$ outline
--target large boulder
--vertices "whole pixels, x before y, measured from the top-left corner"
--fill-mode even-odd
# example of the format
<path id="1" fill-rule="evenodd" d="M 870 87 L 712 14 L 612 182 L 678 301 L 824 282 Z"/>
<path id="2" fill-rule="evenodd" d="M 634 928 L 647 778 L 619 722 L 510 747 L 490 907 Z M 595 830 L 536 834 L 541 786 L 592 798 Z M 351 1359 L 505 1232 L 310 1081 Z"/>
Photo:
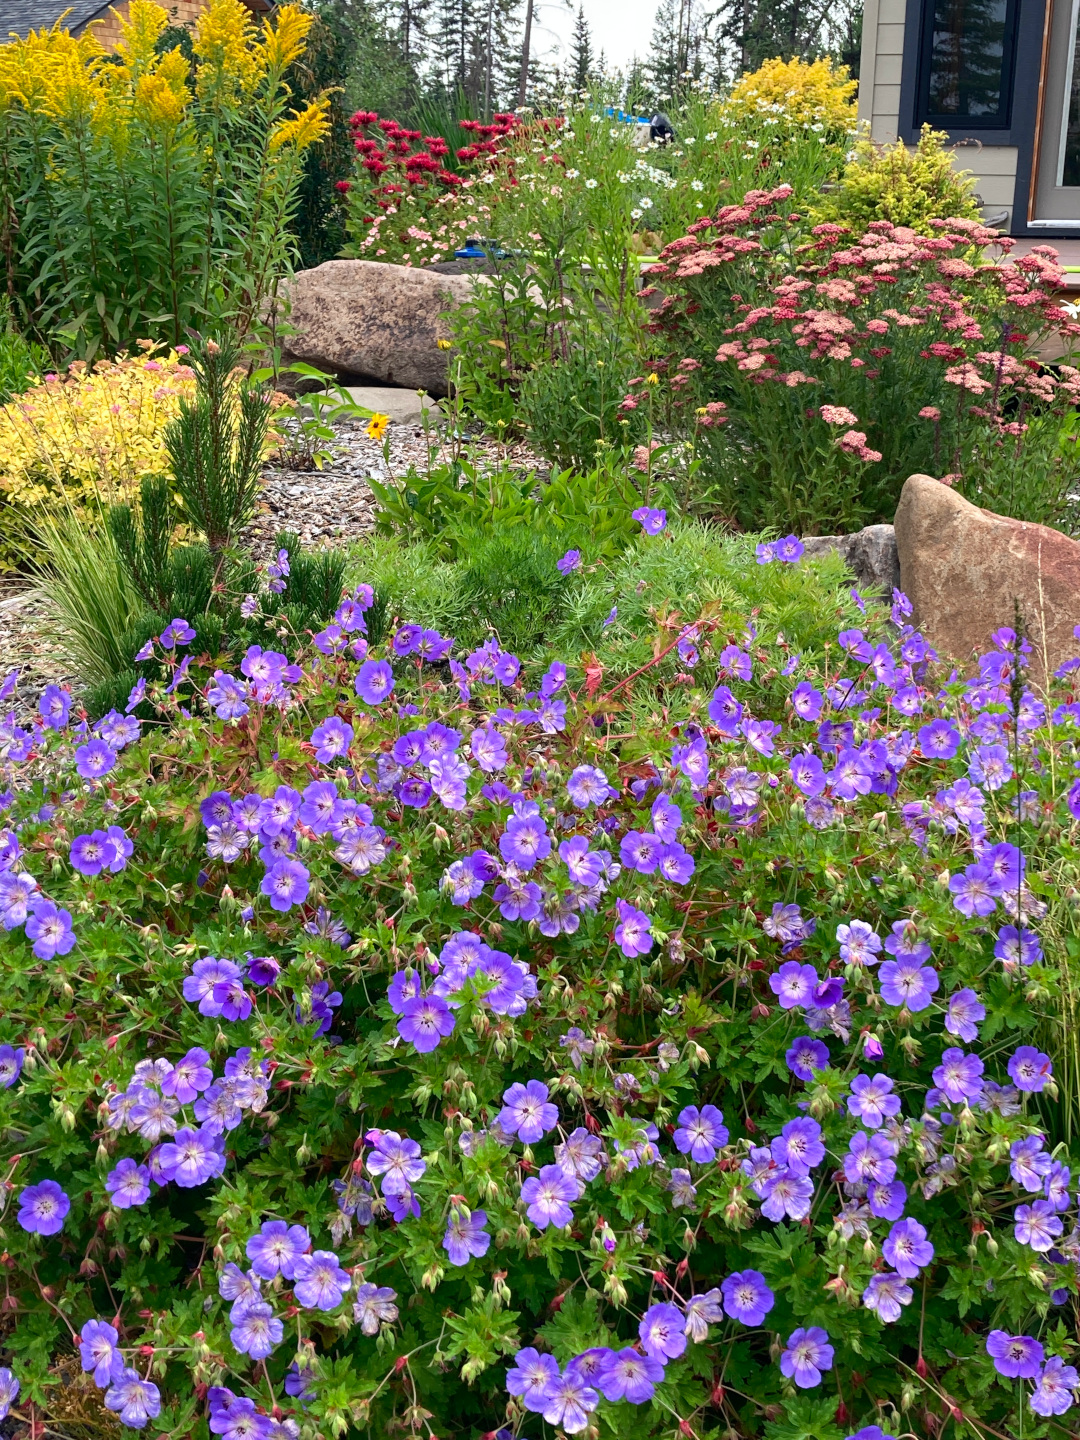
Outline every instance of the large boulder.
<path id="1" fill-rule="evenodd" d="M 364 260 L 332 260 L 296 275 L 288 287 L 288 322 L 292 331 L 286 339 L 285 362 L 302 361 L 328 371 L 380 385 L 424 390 L 438 398 L 447 395 L 449 354 L 436 343 L 450 338 L 446 313 L 468 298 L 477 279 L 468 275 L 435 274 L 427 270 Z"/>
<path id="2" fill-rule="evenodd" d="M 902 588 L 913 604 L 913 622 L 942 656 L 964 663 L 990 647 L 990 634 L 1000 626 L 1014 627 L 1017 602 L 1025 632 L 1033 647 L 1032 668 L 1040 679 L 1080 651 L 1073 629 L 1080 621 L 1080 545 L 1054 529 L 1000 516 L 973 505 L 942 483 L 925 475 L 913 475 L 905 482 L 894 520 Z"/>
<path id="3" fill-rule="evenodd" d="M 852 534 L 804 537 L 805 553 L 811 557 L 831 550 L 840 554 L 854 574 L 858 583 L 867 594 L 891 598 L 892 590 L 900 584 L 896 542 L 893 525 L 870 525 Z"/>

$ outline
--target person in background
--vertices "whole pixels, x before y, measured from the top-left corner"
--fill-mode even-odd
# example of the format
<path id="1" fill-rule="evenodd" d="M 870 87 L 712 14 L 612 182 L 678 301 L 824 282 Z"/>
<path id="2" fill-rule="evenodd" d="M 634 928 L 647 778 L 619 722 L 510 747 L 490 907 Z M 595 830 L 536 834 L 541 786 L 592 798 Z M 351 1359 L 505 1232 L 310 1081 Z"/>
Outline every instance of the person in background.
<path id="1" fill-rule="evenodd" d="M 650 141 L 666 145 L 675 139 L 675 133 L 668 117 L 663 111 L 657 111 L 651 119 L 649 129 Z"/>

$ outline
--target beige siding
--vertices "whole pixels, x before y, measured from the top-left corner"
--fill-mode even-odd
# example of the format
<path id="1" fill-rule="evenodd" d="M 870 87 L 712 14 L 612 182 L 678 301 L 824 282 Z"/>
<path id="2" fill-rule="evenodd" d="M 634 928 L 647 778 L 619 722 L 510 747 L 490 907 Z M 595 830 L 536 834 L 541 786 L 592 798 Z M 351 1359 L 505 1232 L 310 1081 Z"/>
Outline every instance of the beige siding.
<path id="1" fill-rule="evenodd" d="M 879 143 L 893 143 L 898 137 L 901 79 L 905 24 L 906 0 L 865 0 L 859 100 L 859 121 L 869 128 L 872 139 Z M 988 213 L 1005 209 L 1012 210 L 1017 166 L 1016 147 L 961 145 L 956 149 L 954 163 L 961 169 L 969 170 L 976 176 L 976 188 Z"/>

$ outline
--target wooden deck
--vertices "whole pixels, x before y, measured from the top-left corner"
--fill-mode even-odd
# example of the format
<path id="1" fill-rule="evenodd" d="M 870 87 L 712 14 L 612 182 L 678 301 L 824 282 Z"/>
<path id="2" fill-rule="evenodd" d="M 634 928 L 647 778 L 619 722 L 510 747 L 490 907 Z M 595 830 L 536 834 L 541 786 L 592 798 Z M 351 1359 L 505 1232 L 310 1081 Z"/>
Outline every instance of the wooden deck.
<path id="1" fill-rule="evenodd" d="M 1060 265 L 1067 271 L 1063 288 L 1068 291 L 1080 291 L 1080 239 L 1048 239 L 1044 240 L 1034 237 L 1016 238 L 1009 258 L 1017 258 L 1028 253 L 1035 247 L 1041 245 L 1051 246 L 1058 252 Z"/>

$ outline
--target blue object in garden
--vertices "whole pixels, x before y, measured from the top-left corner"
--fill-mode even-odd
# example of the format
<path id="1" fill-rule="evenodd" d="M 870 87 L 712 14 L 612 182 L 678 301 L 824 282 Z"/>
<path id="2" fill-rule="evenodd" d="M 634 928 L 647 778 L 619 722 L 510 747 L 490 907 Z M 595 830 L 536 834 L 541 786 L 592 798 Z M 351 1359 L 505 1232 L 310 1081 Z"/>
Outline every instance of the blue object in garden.
<path id="1" fill-rule="evenodd" d="M 459 259 L 470 258 L 485 258 L 486 253 L 479 240 L 469 238 L 466 242 L 465 246 L 455 251 L 455 258 Z"/>

